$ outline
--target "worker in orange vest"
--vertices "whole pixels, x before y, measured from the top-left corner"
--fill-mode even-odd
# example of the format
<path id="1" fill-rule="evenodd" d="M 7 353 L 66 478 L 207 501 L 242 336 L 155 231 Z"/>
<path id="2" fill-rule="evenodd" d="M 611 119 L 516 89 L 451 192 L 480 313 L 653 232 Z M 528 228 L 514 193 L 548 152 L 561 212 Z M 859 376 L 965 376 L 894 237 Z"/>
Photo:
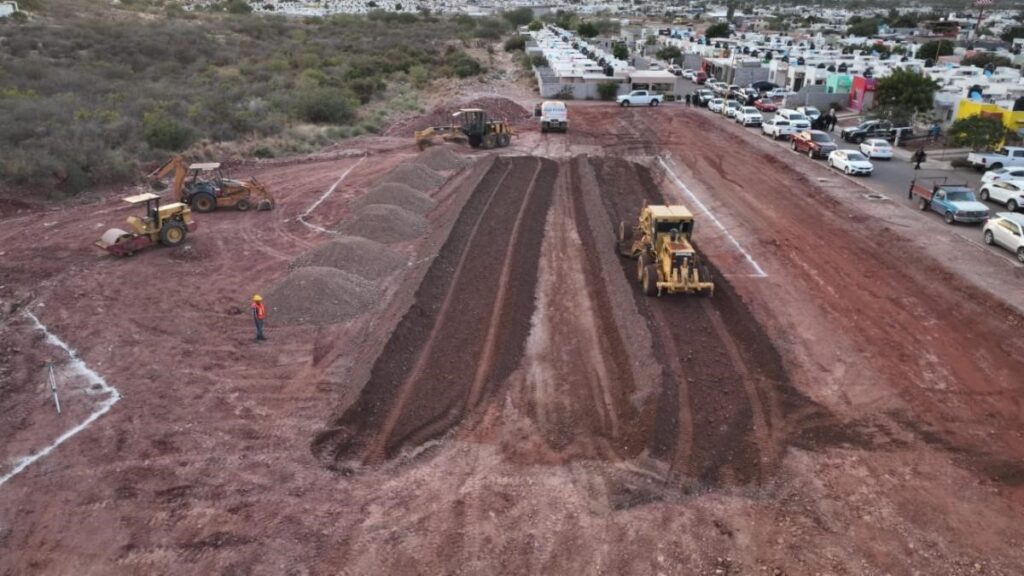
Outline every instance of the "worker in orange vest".
<path id="1" fill-rule="evenodd" d="M 266 315 L 266 311 L 260 295 L 257 294 L 252 297 L 252 303 L 251 307 L 256 329 L 256 342 L 267 340 L 263 333 L 263 326 Z"/>

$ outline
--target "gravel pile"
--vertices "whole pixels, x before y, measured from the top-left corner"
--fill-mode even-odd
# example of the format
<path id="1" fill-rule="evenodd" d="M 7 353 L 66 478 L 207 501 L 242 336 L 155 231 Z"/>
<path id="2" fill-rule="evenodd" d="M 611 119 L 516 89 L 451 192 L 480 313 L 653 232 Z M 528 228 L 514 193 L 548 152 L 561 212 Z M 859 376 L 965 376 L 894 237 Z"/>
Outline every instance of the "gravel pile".
<path id="1" fill-rule="evenodd" d="M 424 192 L 438 188 L 443 184 L 446 178 L 427 167 L 416 163 L 403 163 L 392 170 L 384 177 L 383 182 L 391 182 L 407 186 L 419 191 Z"/>
<path id="2" fill-rule="evenodd" d="M 436 171 L 446 171 L 458 169 L 468 164 L 467 160 L 453 150 L 452 146 L 444 145 L 446 146 L 430 147 L 416 158 L 416 163 Z"/>
<path id="3" fill-rule="evenodd" d="M 403 184 L 395 182 L 386 182 L 376 186 L 365 195 L 359 198 L 354 202 L 355 206 L 360 207 L 375 204 L 388 204 L 398 206 L 419 214 L 424 214 L 436 207 L 436 201 L 426 194 Z"/>
<path id="4" fill-rule="evenodd" d="M 386 244 L 401 242 L 414 239 L 424 234 L 428 226 L 427 220 L 422 216 L 398 206 L 373 204 L 360 209 L 351 220 L 344 222 L 338 227 L 338 231 L 353 236 L 358 236 Z"/>
<path id="5" fill-rule="evenodd" d="M 406 265 L 406 257 L 377 242 L 365 238 L 350 236 L 341 236 L 304 253 L 291 262 L 292 270 L 305 267 L 320 267 L 333 268 L 371 280 L 377 280 L 389 275 Z"/>
<path id="6" fill-rule="evenodd" d="M 377 301 L 378 289 L 374 283 L 359 276 L 335 268 L 314 266 L 298 268 L 265 293 L 265 301 L 268 308 L 268 317 L 273 322 L 287 324 L 327 325 L 347 321 L 369 310 Z"/>

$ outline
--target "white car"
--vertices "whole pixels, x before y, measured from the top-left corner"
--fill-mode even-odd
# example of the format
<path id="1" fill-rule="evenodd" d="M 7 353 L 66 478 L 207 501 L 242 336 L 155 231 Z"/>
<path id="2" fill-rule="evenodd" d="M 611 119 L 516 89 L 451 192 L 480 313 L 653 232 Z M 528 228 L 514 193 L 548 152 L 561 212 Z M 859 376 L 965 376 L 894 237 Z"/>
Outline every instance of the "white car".
<path id="1" fill-rule="evenodd" d="M 779 116 L 789 121 L 792 126 L 798 131 L 811 130 L 811 123 L 805 115 L 793 109 L 783 109 L 778 112 Z"/>
<path id="2" fill-rule="evenodd" d="M 981 200 L 986 201 L 990 200 L 1005 205 L 1009 211 L 1014 212 L 1024 206 L 1024 179 L 1019 180 L 1003 180 L 985 183 L 981 188 L 979 194 Z"/>
<path id="3" fill-rule="evenodd" d="M 995 244 L 1003 247 L 1015 253 L 1019 262 L 1024 263 L 1024 215 L 1013 213 L 1001 212 L 988 219 L 983 228 L 984 243 L 991 245 Z"/>
<path id="4" fill-rule="evenodd" d="M 885 139 L 867 139 L 859 145 L 860 152 L 871 159 L 881 159 L 890 160 L 893 156 L 893 148 Z"/>
<path id="5" fill-rule="evenodd" d="M 742 104 L 734 100 L 727 100 L 725 104 L 723 111 L 724 115 L 729 118 L 734 118 L 738 111 L 743 108 Z"/>
<path id="6" fill-rule="evenodd" d="M 718 113 L 722 113 L 725 103 L 724 99 L 720 98 L 714 98 L 709 101 L 708 105 L 708 109 L 712 112 Z"/>
<path id="7" fill-rule="evenodd" d="M 781 139 L 788 139 L 799 131 L 791 125 L 789 121 L 778 116 L 775 116 L 763 122 L 761 127 L 762 133 L 776 140 Z"/>
<path id="8" fill-rule="evenodd" d="M 734 116 L 736 121 L 744 126 L 761 126 L 763 121 L 763 117 L 759 111 L 754 106 L 743 106 Z"/>
<path id="9" fill-rule="evenodd" d="M 684 69 L 682 72 L 682 77 L 685 79 L 692 80 L 690 81 L 695 81 L 695 71 L 691 69 Z"/>
<path id="10" fill-rule="evenodd" d="M 873 165 L 866 156 L 855 150 L 833 150 L 828 157 L 828 165 L 837 169 L 841 170 L 848 175 L 871 175 L 873 171 Z"/>
<path id="11" fill-rule="evenodd" d="M 1011 167 L 985 171 L 981 178 L 981 183 L 983 184 L 994 181 L 1018 179 L 1024 179 L 1024 167 Z"/>
<path id="12" fill-rule="evenodd" d="M 795 110 L 805 115 L 812 123 L 816 120 L 821 116 L 821 112 L 816 107 L 810 106 L 806 106 L 802 107 L 799 107 Z"/>

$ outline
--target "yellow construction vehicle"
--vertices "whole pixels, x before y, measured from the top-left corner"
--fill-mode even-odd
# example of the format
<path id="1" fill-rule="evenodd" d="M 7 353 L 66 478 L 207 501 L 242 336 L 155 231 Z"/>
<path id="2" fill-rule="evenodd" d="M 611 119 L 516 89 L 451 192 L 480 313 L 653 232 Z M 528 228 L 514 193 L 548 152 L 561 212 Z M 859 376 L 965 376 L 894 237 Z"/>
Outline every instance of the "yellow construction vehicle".
<path id="1" fill-rule="evenodd" d="M 130 256 L 140 249 L 159 243 L 168 246 L 177 246 L 184 242 L 188 233 L 194 231 L 197 226 L 191 216 L 191 209 L 186 205 L 177 201 L 160 207 L 160 196 L 152 193 L 146 193 L 124 198 L 125 202 L 134 205 L 146 204 L 146 217 L 129 216 L 126 221 L 130 230 L 124 230 L 116 228 L 108 229 L 94 245 L 113 254 L 121 256 Z"/>
<path id="2" fill-rule="evenodd" d="M 702 263 L 691 242 L 694 225 L 694 217 L 686 207 L 679 205 L 645 205 L 641 211 L 636 226 L 629 226 L 624 222 L 620 223 L 618 248 L 621 255 L 637 259 L 637 278 L 647 296 L 660 295 L 664 292 L 675 293 L 713 295 L 714 286 L 708 267 Z"/>
<path id="3" fill-rule="evenodd" d="M 500 148 L 508 146 L 514 133 L 506 121 L 490 119 L 486 111 L 479 109 L 462 109 L 452 115 L 453 121 L 451 125 L 430 127 L 415 132 L 415 137 L 418 145 L 422 149 L 430 145 L 432 136 L 441 135 L 445 141 L 468 141 L 469 145 L 475 148 L 480 147 L 486 149 Z"/>
<path id="4" fill-rule="evenodd" d="M 182 156 L 175 156 L 147 177 L 149 181 L 159 181 L 173 172 L 172 195 L 177 201 L 189 205 L 198 212 L 211 212 L 219 208 L 234 208 L 240 211 L 249 210 L 255 201 L 257 210 L 271 210 L 274 206 L 273 198 L 263 185 L 254 179 L 244 181 L 228 178 L 221 172 L 221 163 L 195 163 L 187 166 Z"/>

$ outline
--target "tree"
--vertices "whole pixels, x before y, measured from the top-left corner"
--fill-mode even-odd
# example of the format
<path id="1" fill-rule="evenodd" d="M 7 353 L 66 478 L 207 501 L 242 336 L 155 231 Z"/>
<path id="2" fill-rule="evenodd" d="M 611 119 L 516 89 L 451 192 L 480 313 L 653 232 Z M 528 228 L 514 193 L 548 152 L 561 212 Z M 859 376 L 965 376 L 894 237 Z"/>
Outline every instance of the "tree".
<path id="1" fill-rule="evenodd" d="M 954 143 L 959 146 L 967 147 L 973 150 L 993 149 L 999 146 L 1007 136 L 1007 130 L 1001 119 L 994 117 L 975 115 L 957 120 L 951 126 L 948 133 Z"/>
<path id="2" fill-rule="evenodd" d="M 728 38 L 731 33 L 729 23 L 721 22 L 723 23 L 718 23 L 711 26 L 705 31 L 705 35 L 709 38 Z"/>
<path id="3" fill-rule="evenodd" d="M 922 44 L 917 53 L 917 58 L 922 59 L 929 59 L 933 61 L 937 60 L 939 56 L 952 55 L 954 47 L 952 42 L 948 40 L 939 40 L 926 42 Z"/>
<path id="4" fill-rule="evenodd" d="M 226 5 L 226 9 L 229 13 L 238 14 L 247 14 L 252 12 L 252 8 L 246 0 L 229 0 Z"/>
<path id="5" fill-rule="evenodd" d="M 859 36 L 870 37 L 874 36 L 878 33 L 879 21 L 876 19 L 861 19 L 854 23 L 850 24 L 854 19 L 852 17 L 848 23 L 847 33 L 851 35 L 861 37 Z"/>
<path id="6" fill-rule="evenodd" d="M 1000 36 L 1001 39 L 1007 42 L 1012 42 L 1016 38 L 1024 38 L 1024 26 L 1014 26 L 1004 31 Z"/>
<path id="7" fill-rule="evenodd" d="M 1009 58 L 989 52 L 979 52 L 961 61 L 961 65 L 970 66 L 984 67 L 990 64 L 996 67 L 1006 66 L 1008 67 L 1013 64 Z"/>
<path id="8" fill-rule="evenodd" d="M 143 118 L 143 133 L 145 141 L 151 148 L 172 151 L 179 151 L 187 147 L 194 138 L 194 133 L 191 128 L 177 121 L 162 110 L 146 112 Z"/>
<path id="9" fill-rule="evenodd" d="M 612 53 L 614 58 L 621 60 L 627 60 L 629 57 L 629 52 L 628 48 L 625 44 L 620 42 L 615 44 L 612 48 Z"/>
<path id="10" fill-rule="evenodd" d="M 612 81 L 606 81 L 598 83 L 596 90 L 597 89 L 598 96 L 601 100 L 608 101 L 614 100 L 618 94 L 619 87 L 619 83 Z"/>
<path id="11" fill-rule="evenodd" d="M 657 51 L 656 56 L 659 59 L 667 61 L 673 61 L 678 58 L 681 58 L 682 54 L 680 48 L 673 46 L 665 46 Z"/>
<path id="12" fill-rule="evenodd" d="M 593 24 L 589 22 L 583 22 L 578 25 L 576 30 L 579 35 L 583 38 L 591 38 L 596 37 L 599 33 L 597 27 Z"/>
<path id="13" fill-rule="evenodd" d="M 875 92 L 875 112 L 880 116 L 891 120 L 908 121 L 912 119 L 915 114 L 932 110 L 935 91 L 939 86 L 937 82 L 928 77 L 911 70 L 901 68 L 897 68 L 887 76 L 878 80 Z"/>
<path id="14" fill-rule="evenodd" d="M 505 41 L 504 45 L 504 49 L 506 52 L 521 51 L 525 50 L 525 38 L 517 34 L 511 37 Z"/>
<path id="15" fill-rule="evenodd" d="M 502 14 L 503 18 L 505 19 L 515 26 L 520 26 L 527 25 L 534 20 L 534 13 L 531 7 L 521 7 L 512 10 L 506 11 Z"/>
<path id="16" fill-rule="evenodd" d="M 538 20 L 533 20 L 528 24 L 528 29 L 533 32 L 540 31 L 544 26 L 542 22 Z"/>

